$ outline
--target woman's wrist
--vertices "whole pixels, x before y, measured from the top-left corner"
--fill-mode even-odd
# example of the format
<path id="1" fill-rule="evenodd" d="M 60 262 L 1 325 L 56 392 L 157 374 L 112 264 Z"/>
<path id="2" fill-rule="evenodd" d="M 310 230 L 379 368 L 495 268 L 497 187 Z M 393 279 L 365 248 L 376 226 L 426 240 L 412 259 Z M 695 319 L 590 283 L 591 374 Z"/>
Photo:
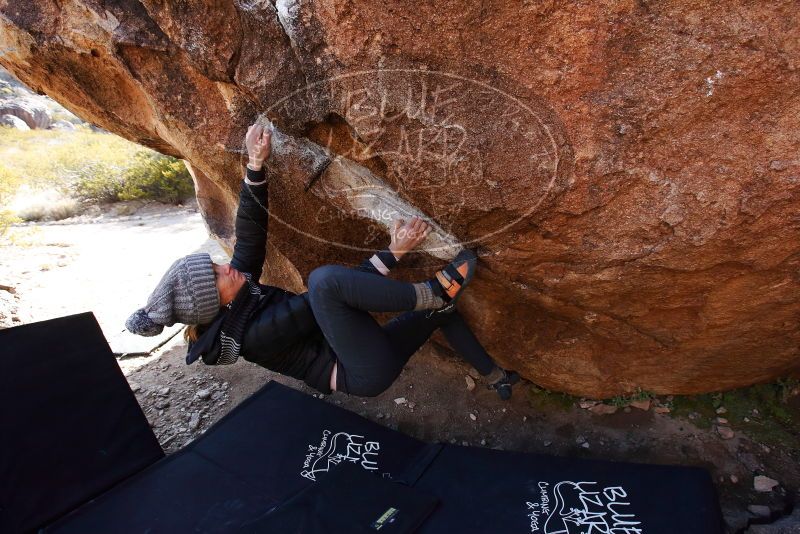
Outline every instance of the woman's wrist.
<path id="1" fill-rule="evenodd" d="M 250 170 L 257 171 L 261 171 L 263 168 L 263 160 L 259 160 L 251 158 L 250 158 L 248 162 L 247 166 Z"/>
<path id="2" fill-rule="evenodd" d="M 405 252 L 398 251 L 393 249 L 391 245 L 387 248 L 392 254 L 398 262 L 401 259 Z"/>
<path id="3" fill-rule="evenodd" d="M 244 182 L 249 185 L 260 185 L 265 184 L 267 180 L 266 173 L 266 169 L 263 167 L 255 171 L 248 162 L 244 179 Z"/>
<path id="4" fill-rule="evenodd" d="M 373 268 L 386 277 L 393 268 L 397 265 L 398 259 L 390 249 L 386 248 L 376 252 L 365 263 L 371 264 Z"/>

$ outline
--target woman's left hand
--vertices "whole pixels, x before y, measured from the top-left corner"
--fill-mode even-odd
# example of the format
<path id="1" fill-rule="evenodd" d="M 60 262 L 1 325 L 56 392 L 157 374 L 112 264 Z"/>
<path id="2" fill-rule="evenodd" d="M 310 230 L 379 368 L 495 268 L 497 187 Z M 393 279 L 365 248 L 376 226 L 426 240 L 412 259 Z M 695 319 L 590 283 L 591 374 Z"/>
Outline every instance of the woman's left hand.
<path id="1" fill-rule="evenodd" d="M 390 250 L 398 260 L 406 253 L 413 249 L 423 241 L 431 231 L 431 226 L 426 222 L 414 215 L 408 222 L 401 219 L 395 219 L 392 225 Z"/>
<path id="2" fill-rule="evenodd" d="M 254 170 L 260 170 L 265 160 L 269 158 L 271 147 L 271 132 L 259 124 L 254 124 L 249 127 L 246 135 L 245 142 L 248 153 L 249 160 L 248 165 Z"/>

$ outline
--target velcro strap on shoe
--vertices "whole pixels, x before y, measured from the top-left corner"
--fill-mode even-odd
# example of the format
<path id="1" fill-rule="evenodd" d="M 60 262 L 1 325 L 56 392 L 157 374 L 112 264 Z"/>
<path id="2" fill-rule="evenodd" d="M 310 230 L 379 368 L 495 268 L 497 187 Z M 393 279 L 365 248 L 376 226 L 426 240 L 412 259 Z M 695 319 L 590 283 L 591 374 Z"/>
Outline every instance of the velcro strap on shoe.
<path id="1" fill-rule="evenodd" d="M 442 271 L 437 271 L 436 276 L 437 280 L 445 291 L 449 290 L 453 286 L 451 278 L 447 274 Z"/>
<path id="2" fill-rule="evenodd" d="M 455 280 L 459 285 L 463 286 L 464 282 L 464 279 L 460 272 L 451 264 L 444 267 L 445 274 L 449 275 L 450 281 Z"/>

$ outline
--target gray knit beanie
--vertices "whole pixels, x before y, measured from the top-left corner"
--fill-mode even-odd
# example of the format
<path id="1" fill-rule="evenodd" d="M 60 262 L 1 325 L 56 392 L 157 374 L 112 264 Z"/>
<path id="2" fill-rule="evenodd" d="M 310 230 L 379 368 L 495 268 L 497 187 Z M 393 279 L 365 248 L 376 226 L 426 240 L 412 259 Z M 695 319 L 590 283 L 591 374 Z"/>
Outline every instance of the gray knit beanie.
<path id="1" fill-rule="evenodd" d="M 206 253 L 198 253 L 183 257 L 172 264 L 148 299 L 146 306 L 133 313 L 126 321 L 126 328 L 132 333 L 144 336 L 154 336 L 160 333 L 165 326 L 171 326 L 177 322 L 191 325 L 204 324 L 211 322 L 218 312 L 220 307 L 219 297 L 210 255 Z"/>

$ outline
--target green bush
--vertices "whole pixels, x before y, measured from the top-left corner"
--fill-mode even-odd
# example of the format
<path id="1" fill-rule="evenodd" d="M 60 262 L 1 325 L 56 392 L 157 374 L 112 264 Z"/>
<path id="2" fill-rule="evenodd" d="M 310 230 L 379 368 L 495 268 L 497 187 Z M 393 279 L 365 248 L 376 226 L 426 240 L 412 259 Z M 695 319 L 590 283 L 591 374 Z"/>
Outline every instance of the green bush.
<path id="1" fill-rule="evenodd" d="M 7 168 L 0 166 L 0 206 L 5 206 L 8 202 L 15 194 L 21 182 L 20 176 L 16 173 Z"/>
<path id="2" fill-rule="evenodd" d="M 143 150 L 134 154 L 126 167 L 122 167 L 101 162 L 88 162 L 78 169 L 74 169 L 69 180 L 73 196 L 85 200 L 101 202 L 108 202 L 149 199 L 167 203 L 177 203 L 192 196 L 194 192 L 192 180 L 182 161 L 150 151 Z"/>
<path id="3" fill-rule="evenodd" d="M 110 164 L 100 161 L 87 161 L 77 168 L 71 169 L 63 169 L 66 180 L 65 186 L 71 196 L 84 200 L 99 202 L 114 202 L 118 200 L 123 183 L 123 176 L 126 170 L 123 166 Z"/>
<path id="4" fill-rule="evenodd" d="M 71 132 L 44 130 L 19 131 L 9 128 L 0 128 L 0 165 L 16 175 L 25 176 L 26 183 L 33 189 L 55 189 L 76 199 L 97 202 L 112 202 L 120 200 L 149 199 L 175 203 L 193 195 L 193 186 L 190 175 L 181 161 L 155 152 L 113 135 L 95 132 L 80 126 L 77 131 Z"/>
<path id="5" fill-rule="evenodd" d="M 11 225 L 15 223 L 20 222 L 19 218 L 9 210 L 5 209 L 0 209 L 0 236 L 5 235 Z"/>
<path id="6" fill-rule="evenodd" d="M 77 177 L 86 175 L 92 169 L 84 169 L 101 163 L 112 168 L 125 169 L 136 152 L 145 149 L 118 137 L 91 132 L 87 129 L 80 129 L 74 132 L 51 130 L 39 130 L 21 131 L 10 128 L 0 128 L 0 159 L 2 166 L 21 176 L 25 176 L 25 183 L 33 188 L 50 189 L 54 187 L 67 187 L 69 181 Z"/>
<path id="7" fill-rule="evenodd" d="M 10 200 L 16 192 L 21 182 L 20 176 L 4 167 L 0 167 L 0 235 L 5 234 L 12 223 L 20 221 L 7 207 Z"/>
<path id="8" fill-rule="evenodd" d="M 193 182 L 189 173 L 182 161 L 153 152 L 141 152 L 136 155 L 134 164 L 129 168 L 124 177 L 118 196 L 119 200 L 154 199 L 162 202 L 177 203 L 190 197 L 194 194 Z"/>

